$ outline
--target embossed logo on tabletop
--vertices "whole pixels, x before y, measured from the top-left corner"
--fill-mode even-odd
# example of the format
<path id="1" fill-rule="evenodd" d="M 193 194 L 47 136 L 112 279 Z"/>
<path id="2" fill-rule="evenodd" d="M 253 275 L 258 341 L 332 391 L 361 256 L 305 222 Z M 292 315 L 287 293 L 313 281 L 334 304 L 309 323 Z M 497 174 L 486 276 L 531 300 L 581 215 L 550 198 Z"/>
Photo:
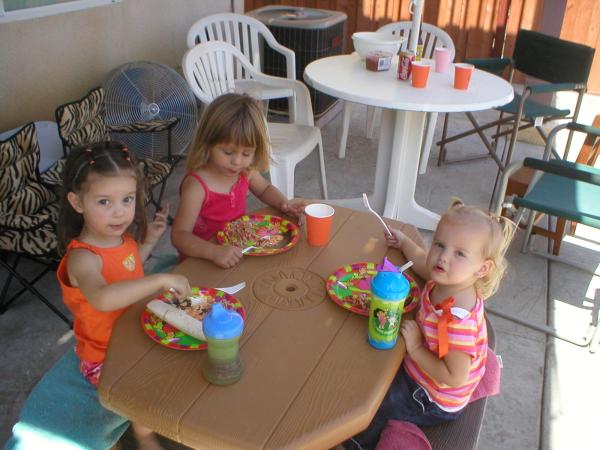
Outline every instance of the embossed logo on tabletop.
<path id="1" fill-rule="evenodd" d="M 253 285 L 253 291 L 257 299 L 263 303 L 278 309 L 293 310 L 298 310 L 309 309 L 318 305 L 324 300 L 326 295 L 325 286 L 325 281 L 318 275 L 305 269 L 299 268 L 281 268 L 279 269 L 272 269 L 258 276 Z"/>

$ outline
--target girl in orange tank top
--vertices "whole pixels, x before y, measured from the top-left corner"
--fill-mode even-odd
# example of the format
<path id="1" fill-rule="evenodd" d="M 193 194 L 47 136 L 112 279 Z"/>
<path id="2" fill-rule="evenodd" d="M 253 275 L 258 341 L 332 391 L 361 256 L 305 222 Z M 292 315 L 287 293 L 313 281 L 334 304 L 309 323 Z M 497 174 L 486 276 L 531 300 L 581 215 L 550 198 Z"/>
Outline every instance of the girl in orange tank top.
<path id="1" fill-rule="evenodd" d="M 190 288 L 186 277 L 173 274 L 156 274 L 144 277 L 143 264 L 165 230 L 168 207 L 158 211 L 153 222 L 147 225 L 143 201 L 144 197 L 143 180 L 134 157 L 123 145 L 117 142 L 103 142 L 86 147 L 71 150 L 63 172 L 64 186 L 57 231 L 60 248 L 64 255 L 57 272 L 65 304 L 73 315 L 73 326 L 76 343 L 76 352 L 81 361 L 80 368 L 83 376 L 93 385 L 97 385 L 114 322 L 132 304 L 152 295 L 172 289 L 179 298 L 190 295 Z M 151 431 L 138 426 L 133 426 L 141 448 L 160 448 Z"/>

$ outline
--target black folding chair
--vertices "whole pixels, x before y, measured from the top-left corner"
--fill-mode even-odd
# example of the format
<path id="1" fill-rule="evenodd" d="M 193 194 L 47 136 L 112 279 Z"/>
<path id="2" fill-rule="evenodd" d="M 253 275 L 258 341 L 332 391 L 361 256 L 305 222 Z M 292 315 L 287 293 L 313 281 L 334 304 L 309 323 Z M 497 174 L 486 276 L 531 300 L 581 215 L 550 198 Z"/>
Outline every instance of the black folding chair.
<path id="1" fill-rule="evenodd" d="M 509 69 L 508 79 L 512 82 L 514 71 L 517 70 L 523 74 L 540 80 L 545 83 L 525 85 L 522 95 L 516 94 L 512 102 L 495 109 L 501 113 L 498 119 L 485 124 L 479 124 L 472 113 L 465 112 L 474 128 L 451 137 L 447 137 L 448 113 L 445 117 L 442 138 L 438 143 L 440 150 L 438 163 L 466 161 L 462 160 L 446 161 L 446 144 L 477 133 L 482 140 L 489 154 L 498 165 L 498 171 L 492 195 L 493 199 L 499 176 L 510 163 L 519 131 L 534 127 L 546 143 L 548 138 L 542 128 L 543 123 L 559 119 L 569 119 L 576 123 L 586 87 L 595 51 L 590 47 L 543 34 L 538 32 L 521 29 L 518 33 L 512 58 L 472 59 L 466 60 L 480 69 L 499 75 Z M 550 94 L 562 91 L 574 91 L 578 93 L 574 111 L 556 108 L 542 102 L 533 100 L 533 96 L 541 94 Z M 501 155 L 497 154 L 499 138 L 510 136 Z M 483 131 L 495 127 L 491 142 Z M 567 156 L 572 138 L 572 131 L 568 137 L 565 156 Z"/>

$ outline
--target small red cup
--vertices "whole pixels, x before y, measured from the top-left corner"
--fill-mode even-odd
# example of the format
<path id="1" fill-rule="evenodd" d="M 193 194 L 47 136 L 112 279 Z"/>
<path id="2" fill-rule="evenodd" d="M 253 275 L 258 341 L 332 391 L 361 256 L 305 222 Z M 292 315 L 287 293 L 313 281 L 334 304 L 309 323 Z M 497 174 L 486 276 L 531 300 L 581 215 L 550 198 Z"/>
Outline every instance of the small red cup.
<path id="1" fill-rule="evenodd" d="M 315 246 L 324 246 L 329 240 L 330 230 L 335 210 L 329 205 L 316 203 L 306 206 L 305 210 L 308 244 Z"/>
<path id="2" fill-rule="evenodd" d="M 412 86 L 416 88 L 425 88 L 427 85 L 431 64 L 424 61 L 414 61 L 412 64 Z"/>
<path id="3" fill-rule="evenodd" d="M 455 89 L 464 90 L 468 89 L 470 82 L 471 77 L 474 67 L 472 64 L 466 63 L 458 63 L 453 66 L 455 66 L 454 87 Z"/>

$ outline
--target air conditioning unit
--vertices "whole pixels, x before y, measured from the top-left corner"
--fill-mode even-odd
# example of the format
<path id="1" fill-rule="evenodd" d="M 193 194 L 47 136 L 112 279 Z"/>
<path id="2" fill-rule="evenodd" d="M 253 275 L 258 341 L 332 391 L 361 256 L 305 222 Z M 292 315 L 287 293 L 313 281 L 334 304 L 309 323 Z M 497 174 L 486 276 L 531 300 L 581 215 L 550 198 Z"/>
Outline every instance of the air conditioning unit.
<path id="1" fill-rule="evenodd" d="M 344 28 L 347 17 L 344 12 L 298 7 L 273 5 L 262 7 L 246 13 L 265 24 L 279 43 L 295 52 L 296 68 L 296 79 L 303 81 L 303 73 L 306 66 L 312 61 L 329 56 L 341 54 L 344 47 Z M 267 46 L 264 53 L 264 59 L 262 66 L 264 72 L 275 76 L 286 77 L 285 60 L 283 56 L 273 51 Z M 322 93 L 308 86 L 311 97 L 314 115 L 317 119 L 335 105 L 338 99 Z M 287 99 L 271 100 L 269 104 L 271 110 L 284 114 L 287 112 Z"/>

